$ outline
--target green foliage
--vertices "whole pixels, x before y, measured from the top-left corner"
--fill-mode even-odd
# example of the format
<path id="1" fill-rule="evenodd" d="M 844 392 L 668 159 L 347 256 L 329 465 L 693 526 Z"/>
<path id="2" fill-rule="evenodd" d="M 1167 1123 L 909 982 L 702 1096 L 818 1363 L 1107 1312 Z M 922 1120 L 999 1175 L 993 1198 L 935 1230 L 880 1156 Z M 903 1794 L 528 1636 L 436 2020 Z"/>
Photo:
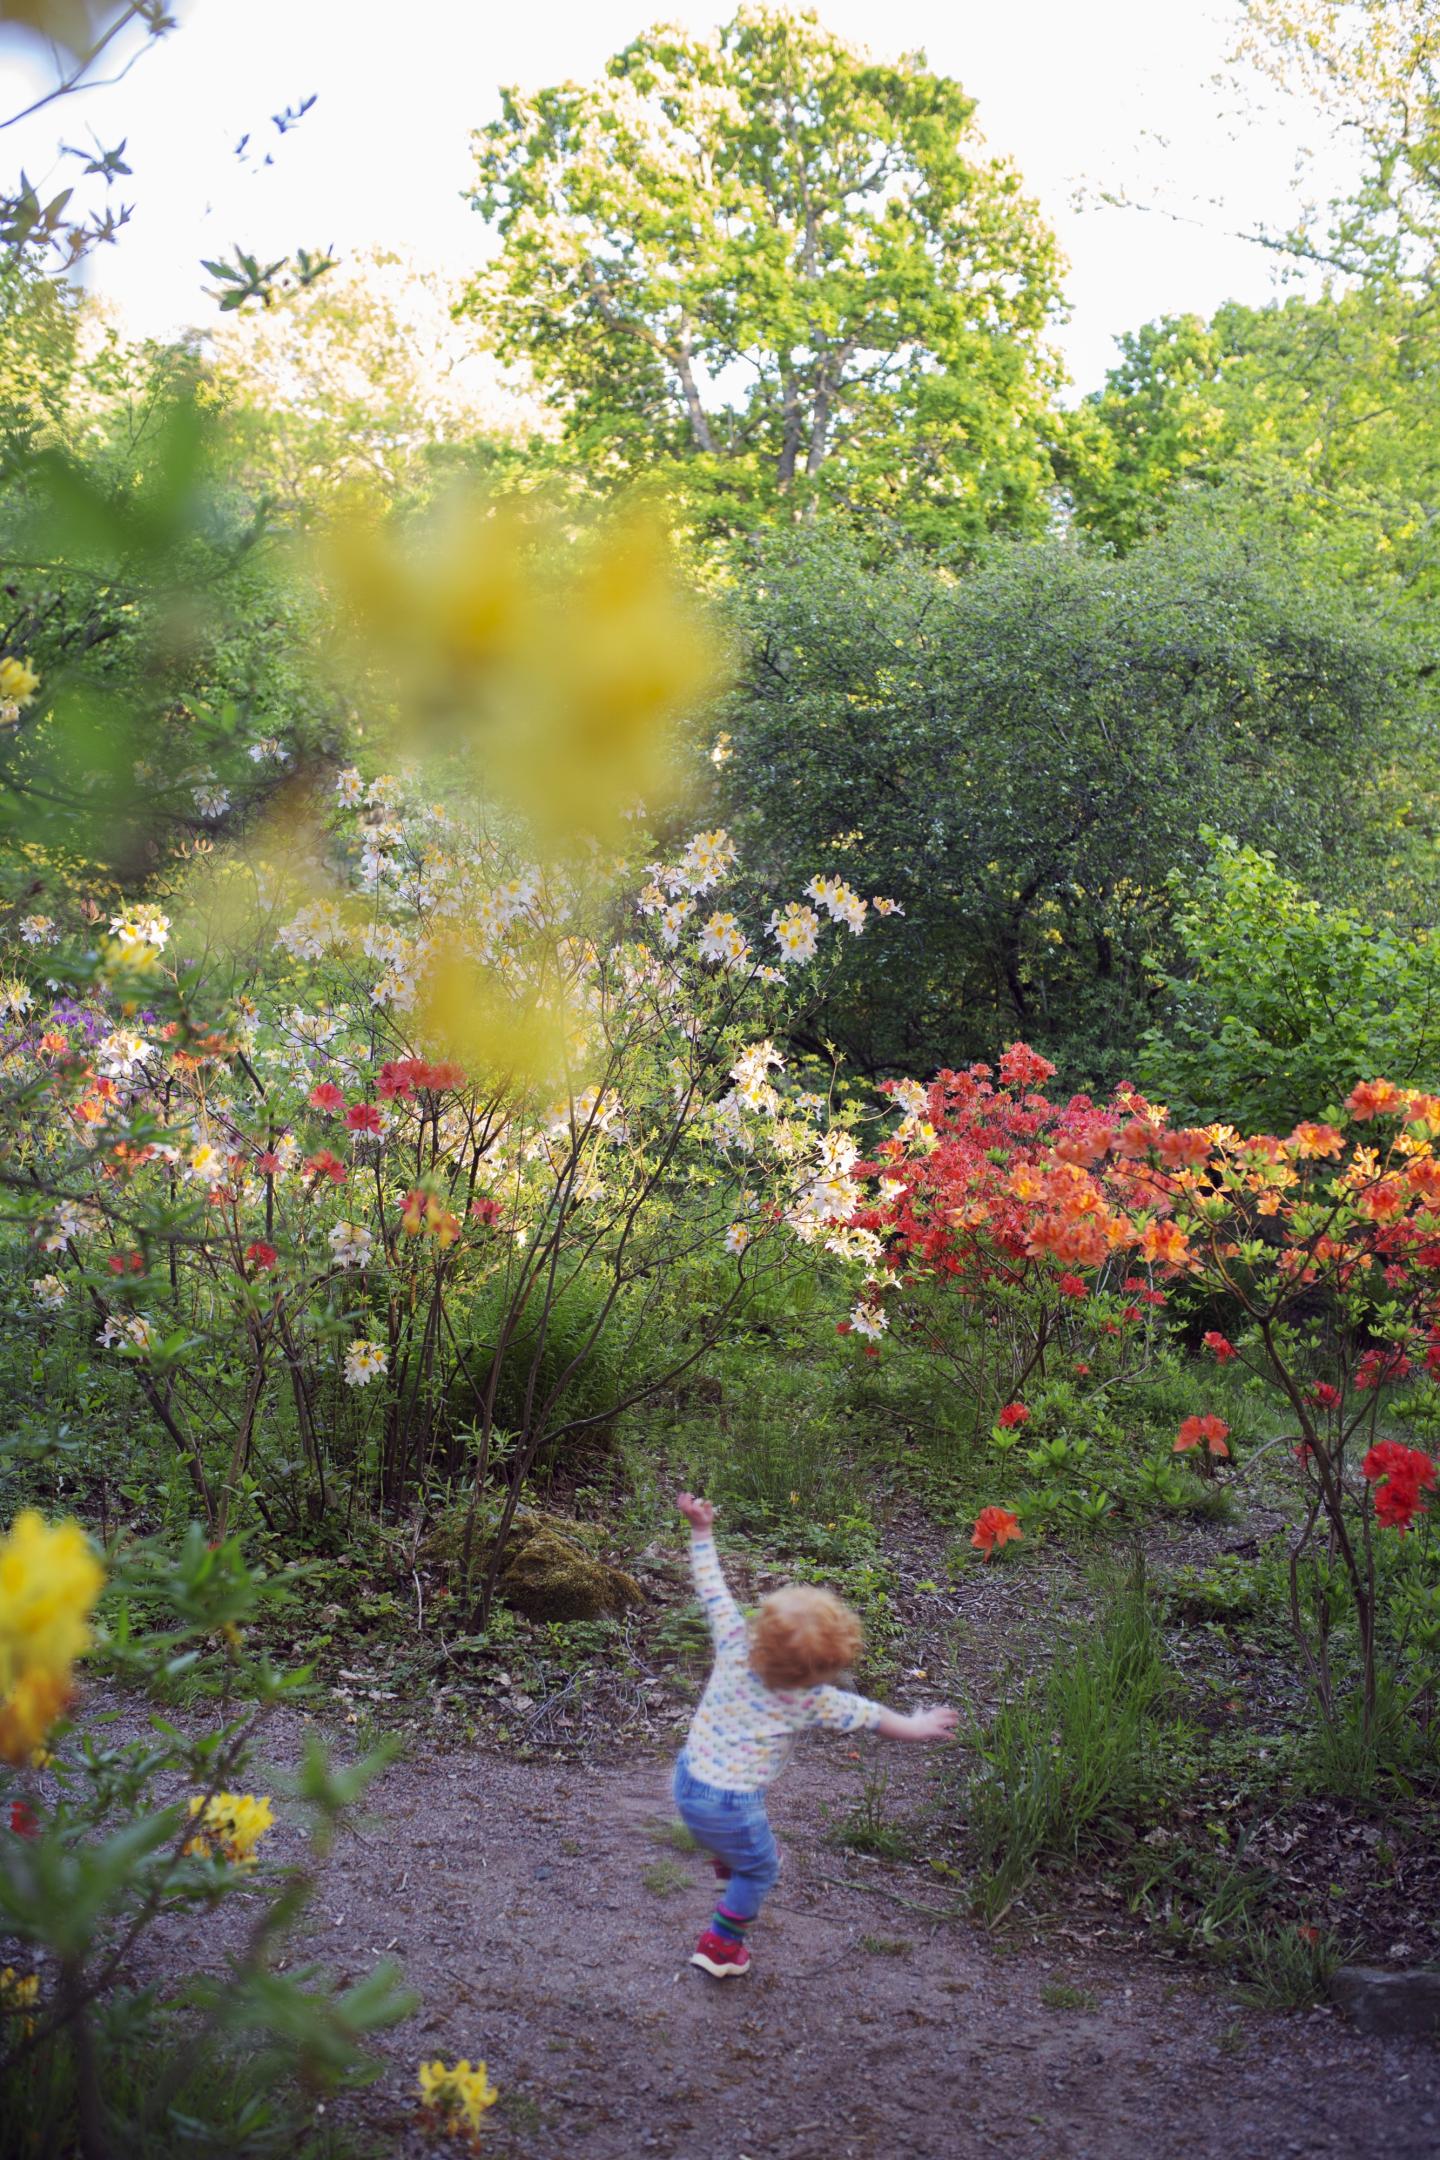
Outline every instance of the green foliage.
<path id="1" fill-rule="evenodd" d="M 1431 505 L 1440 457 L 1440 433 L 1431 389 L 1438 342 L 1431 304 L 1390 286 L 1371 286 L 1314 300 L 1294 297 L 1261 309 L 1228 303 L 1206 324 L 1195 316 L 1165 317 L 1120 340 L 1124 359 L 1067 425 L 1061 466 L 1082 527 L 1122 549 L 1171 522 L 1199 524 L 1283 545 L 1317 594 L 1344 585 L 1368 587 L 1421 633 L 1440 573 Z"/>
<path id="2" fill-rule="evenodd" d="M 1247 1131 L 1287 1132 L 1296 1121 L 1340 1102 L 1356 1082 L 1383 1074 L 1400 1084 L 1431 1089 L 1440 1077 L 1440 950 L 1428 930 L 1369 923 L 1351 910 L 1319 903 L 1279 869 L 1272 854 L 1210 834 L 1210 864 L 1178 893 L 1175 929 L 1185 970 L 1168 979 L 1170 1007 L 1164 1026 L 1148 1033 L 1139 1068 L 1142 1085 L 1184 1121 L 1226 1120 Z"/>
<path id="3" fill-rule="evenodd" d="M 1039 339 L 1056 303 L 1059 264 L 1053 240 L 1008 163 L 984 156 L 973 132 L 974 100 L 916 56 L 885 65 L 824 30 L 813 16 L 746 4 L 713 39 L 657 28 L 615 55 L 598 83 L 503 93 L 503 115 L 477 133 L 475 205 L 498 226 L 500 254 L 470 287 L 469 306 L 502 353 L 534 366 L 595 478 L 671 472 L 700 519 L 724 528 L 823 502 L 856 517 L 880 513 L 927 538 L 969 543 L 991 527 L 1040 529 L 1049 479 L 1047 398 L 1053 365 Z"/>
<path id="4" fill-rule="evenodd" d="M 1298 590 L 1282 556 L 1197 533 L 1157 538 L 1118 563 L 1064 541 L 999 548 L 959 581 L 902 554 L 878 561 L 837 532 L 818 526 L 759 548 L 730 605 L 743 656 L 735 687 L 714 717 L 732 737 L 733 755 L 715 778 L 716 814 L 735 832 L 764 896 L 781 894 L 802 864 L 903 902 L 904 938 L 860 939 L 806 1040 L 829 1034 L 865 1068 L 923 1073 L 983 1056 L 1017 1036 L 1056 1051 L 1072 1084 L 1097 1086 L 1123 1076 L 1159 985 L 1156 957 L 1169 947 L 1170 873 L 1204 863 L 1207 825 L 1271 847 L 1291 874 L 1319 877 L 1338 847 L 1360 863 L 1379 848 L 1369 777 L 1404 739 L 1406 661 L 1377 622 Z"/>
<path id="5" fill-rule="evenodd" d="M 177 1724 L 155 1712 L 142 1736 L 113 1738 L 104 1715 L 88 1728 L 62 1725 L 51 1737 L 52 1758 L 40 1768 L 0 1769 L 0 1807 L 18 1806 L 32 1832 L 0 1839 L 0 1924 L 18 1969 L 38 1965 L 42 1992 L 28 2034 L 11 2016 L 0 2031 L 0 2093 L 41 2141 L 36 2150 L 159 2152 L 203 2117 L 214 2152 L 281 2150 L 297 2134 L 294 2082 L 314 2092 L 375 2074 L 366 2039 L 411 2010 L 394 1967 L 383 1963 L 352 1985 L 307 1967 L 284 1972 L 274 1953 L 297 1928 L 337 1832 L 388 1758 L 388 1750 L 340 1769 L 313 1736 L 279 1808 L 304 1828 L 299 1856 L 273 1864 L 262 1847 L 230 1851 L 219 1831 L 196 1844 L 212 1800 L 223 1811 L 247 1781 L 264 1723 L 304 1685 L 251 1653 L 244 1634 L 286 1593 L 246 1561 L 235 1539 L 209 1543 L 197 1524 L 175 1549 L 159 1542 L 134 1542 L 113 1554 L 103 1605 L 104 1657 L 115 1674 L 159 1697 L 181 1676 L 218 1678 L 216 1716 Z M 136 1948 L 170 1916 L 237 1900 L 249 1911 L 246 1943 L 220 1975 L 202 1974 L 134 1990 L 127 1975 Z M 215 2073 L 203 2099 L 193 2085 L 196 2058 L 212 2050 Z"/>

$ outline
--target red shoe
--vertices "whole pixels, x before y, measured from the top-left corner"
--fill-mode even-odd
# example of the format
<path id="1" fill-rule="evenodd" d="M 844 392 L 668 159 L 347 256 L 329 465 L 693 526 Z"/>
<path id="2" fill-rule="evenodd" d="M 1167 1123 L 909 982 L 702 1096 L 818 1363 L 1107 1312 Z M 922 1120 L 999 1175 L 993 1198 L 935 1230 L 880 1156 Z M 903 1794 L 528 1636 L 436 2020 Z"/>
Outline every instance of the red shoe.
<path id="1" fill-rule="evenodd" d="M 708 1929 L 700 1937 L 690 1962 L 718 1979 L 744 1975 L 750 1968 L 750 1953 L 743 1943 Z"/>

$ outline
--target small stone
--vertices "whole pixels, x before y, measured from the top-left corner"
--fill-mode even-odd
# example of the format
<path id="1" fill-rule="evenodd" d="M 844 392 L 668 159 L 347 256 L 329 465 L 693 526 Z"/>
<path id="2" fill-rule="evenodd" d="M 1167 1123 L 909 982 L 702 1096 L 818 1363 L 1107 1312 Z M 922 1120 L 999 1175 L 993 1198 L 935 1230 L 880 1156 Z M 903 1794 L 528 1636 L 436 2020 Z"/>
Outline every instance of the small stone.
<path id="1" fill-rule="evenodd" d="M 1382 2036 L 1429 2037 L 1440 2034 L 1440 1970 L 1395 1970 L 1349 1965 L 1336 1971 L 1329 1986 L 1333 1998 L 1361 2032 Z"/>

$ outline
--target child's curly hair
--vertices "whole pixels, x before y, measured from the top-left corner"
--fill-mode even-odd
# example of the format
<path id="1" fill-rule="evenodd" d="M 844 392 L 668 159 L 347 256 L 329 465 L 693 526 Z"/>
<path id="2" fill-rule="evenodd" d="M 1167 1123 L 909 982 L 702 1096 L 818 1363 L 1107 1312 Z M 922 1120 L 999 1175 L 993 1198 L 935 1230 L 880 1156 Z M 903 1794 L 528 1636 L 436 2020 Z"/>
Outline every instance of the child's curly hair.
<path id="1" fill-rule="evenodd" d="M 751 1631 L 749 1661 L 751 1668 L 768 1687 L 782 1689 L 802 1687 L 831 1680 L 854 1664 L 862 1647 L 862 1630 L 858 1616 L 833 1593 L 818 1587 L 792 1584 L 763 1598 Z"/>

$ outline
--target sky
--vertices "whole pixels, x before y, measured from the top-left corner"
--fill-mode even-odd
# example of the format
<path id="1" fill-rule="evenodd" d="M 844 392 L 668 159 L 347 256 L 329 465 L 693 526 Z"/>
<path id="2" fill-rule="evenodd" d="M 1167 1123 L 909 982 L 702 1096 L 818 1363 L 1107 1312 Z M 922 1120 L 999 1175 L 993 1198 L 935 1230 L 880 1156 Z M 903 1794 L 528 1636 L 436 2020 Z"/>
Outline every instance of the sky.
<path id="1" fill-rule="evenodd" d="M 8 129 L 4 151 L 36 181 L 63 185 L 75 167 L 57 156 L 57 141 L 126 140 L 134 177 L 121 184 L 136 213 L 117 246 L 98 251 L 86 276 L 137 334 L 163 335 L 214 317 L 200 260 L 239 245 L 270 256 L 308 248 L 398 247 L 457 276 L 484 259 L 486 227 L 461 198 L 470 172 L 469 131 L 497 113 L 499 86 L 584 78 L 655 19 L 710 30 L 732 11 L 698 0 L 351 0 L 171 0 L 182 27 L 117 83 Z M 1246 101 L 1224 77 L 1237 0 L 854 0 L 819 0 L 825 24 L 886 57 L 918 48 L 978 100 L 978 120 L 992 149 L 1013 156 L 1068 254 L 1070 319 L 1055 334 L 1078 393 L 1096 387 L 1115 358 L 1114 336 L 1166 312 L 1210 311 L 1229 297 L 1261 304 L 1276 293 L 1277 257 L 1243 236 L 1260 225 L 1283 226 L 1295 202 L 1295 161 L 1316 129 L 1295 102 L 1256 92 Z M 40 75 L 41 56 L 13 42 L 0 46 L 6 113 L 17 110 Z M 315 105 L 282 139 L 269 116 L 314 94 Z M 1098 200 L 1107 191 L 1155 208 L 1115 208 Z M 1323 179 L 1342 178 L 1333 154 L 1324 152 Z M 238 161 L 233 147 L 248 130 L 251 154 Z"/>

